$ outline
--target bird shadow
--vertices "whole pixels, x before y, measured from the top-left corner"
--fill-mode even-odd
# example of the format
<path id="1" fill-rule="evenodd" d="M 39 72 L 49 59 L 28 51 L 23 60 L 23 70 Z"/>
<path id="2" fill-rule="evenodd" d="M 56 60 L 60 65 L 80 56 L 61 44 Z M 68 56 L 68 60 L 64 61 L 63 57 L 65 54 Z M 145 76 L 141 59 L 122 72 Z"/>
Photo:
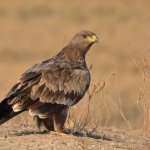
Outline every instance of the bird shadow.
<path id="1" fill-rule="evenodd" d="M 95 133 L 88 133 L 78 132 L 74 132 L 71 130 L 66 130 L 63 132 L 67 135 L 71 135 L 77 137 L 86 137 L 94 139 L 99 139 L 103 140 L 112 141 L 112 137 L 111 139 L 109 136 L 97 134 Z M 51 134 L 51 132 L 45 130 L 43 131 L 35 131 L 23 130 L 25 131 L 15 132 L 10 135 L 14 136 L 12 135 L 19 136 L 33 135 L 37 135 L 39 134 L 41 135 L 44 134 L 42 135 L 47 134 Z"/>
<path id="2" fill-rule="evenodd" d="M 18 132 L 16 131 L 10 135 L 19 136 L 31 135 L 44 134 L 49 134 L 50 132 L 45 130 L 43 131 L 32 131 L 26 130 Z"/>
<path id="3" fill-rule="evenodd" d="M 109 137 L 105 135 L 101 135 L 97 133 L 91 132 L 85 132 L 85 133 L 81 131 L 82 132 L 72 132 L 72 130 L 68 130 L 64 131 L 67 135 L 68 134 L 78 137 L 86 137 L 94 139 L 99 139 L 104 140 L 111 141 L 113 140 Z"/>

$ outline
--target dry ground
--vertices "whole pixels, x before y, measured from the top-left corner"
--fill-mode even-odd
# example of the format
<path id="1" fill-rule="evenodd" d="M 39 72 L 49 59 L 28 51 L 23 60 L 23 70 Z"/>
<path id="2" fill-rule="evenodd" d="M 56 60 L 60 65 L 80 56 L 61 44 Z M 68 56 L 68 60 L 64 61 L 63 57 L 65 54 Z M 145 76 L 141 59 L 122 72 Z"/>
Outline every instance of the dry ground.
<path id="1" fill-rule="evenodd" d="M 149 150 L 150 148 L 150 138 L 148 141 L 148 138 L 144 137 L 138 133 L 136 132 L 123 132 L 115 130 L 113 130 L 109 128 L 99 128 L 95 131 L 91 133 L 90 134 L 90 130 L 85 132 L 80 132 L 72 134 L 66 134 L 65 136 L 59 135 L 57 135 L 53 133 L 41 132 L 37 132 L 37 130 L 33 127 L 35 126 L 26 126 L 26 127 L 22 125 L 16 126 L 7 126 L 7 125 L 0 128 L 0 149 L 3 150 L 16 150 L 14 149 L 23 150 L 63 150 L 116 150 Z"/>

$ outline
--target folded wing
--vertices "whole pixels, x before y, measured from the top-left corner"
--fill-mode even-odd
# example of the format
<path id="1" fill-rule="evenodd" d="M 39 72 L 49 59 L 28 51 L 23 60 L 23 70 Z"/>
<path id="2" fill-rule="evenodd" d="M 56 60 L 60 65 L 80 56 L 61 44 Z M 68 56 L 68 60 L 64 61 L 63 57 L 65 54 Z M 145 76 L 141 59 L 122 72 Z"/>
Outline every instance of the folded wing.
<path id="1" fill-rule="evenodd" d="M 14 111 L 20 111 L 24 109 L 30 109 L 39 105 L 42 103 L 61 104 L 69 106 L 71 106 L 77 103 L 84 95 L 89 86 L 90 82 L 90 76 L 89 71 L 83 68 L 78 65 L 71 66 L 71 64 L 67 63 L 61 63 L 45 62 L 47 63 L 42 63 L 34 66 L 22 75 L 22 76 L 20 80 L 10 91 L 7 95 L 6 98 L 9 104 L 13 107 Z"/>

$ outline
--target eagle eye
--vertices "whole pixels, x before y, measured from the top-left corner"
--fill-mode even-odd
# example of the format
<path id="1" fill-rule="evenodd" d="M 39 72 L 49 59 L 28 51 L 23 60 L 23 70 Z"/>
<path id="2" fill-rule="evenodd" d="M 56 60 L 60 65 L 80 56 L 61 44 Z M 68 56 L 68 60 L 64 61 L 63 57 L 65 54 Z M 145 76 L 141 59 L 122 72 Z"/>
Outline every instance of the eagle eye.
<path id="1" fill-rule="evenodd" d="M 87 35 L 82 35 L 83 38 L 87 38 Z"/>

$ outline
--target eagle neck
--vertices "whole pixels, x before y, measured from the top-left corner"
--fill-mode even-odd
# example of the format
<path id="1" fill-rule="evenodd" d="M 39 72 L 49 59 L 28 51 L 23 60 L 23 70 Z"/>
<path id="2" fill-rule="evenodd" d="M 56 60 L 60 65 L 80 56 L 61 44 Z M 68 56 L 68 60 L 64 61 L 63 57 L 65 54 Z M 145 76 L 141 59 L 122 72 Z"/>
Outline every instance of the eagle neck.
<path id="1" fill-rule="evenodd" d="M 85 58 L 82 54 L 79 48 L 74 45 L 68 45 L 62 49 L 56 56 L 62 59 L 67 59 L 71 61 L 73 61 L 81 59 L 85 59 Z"/>

